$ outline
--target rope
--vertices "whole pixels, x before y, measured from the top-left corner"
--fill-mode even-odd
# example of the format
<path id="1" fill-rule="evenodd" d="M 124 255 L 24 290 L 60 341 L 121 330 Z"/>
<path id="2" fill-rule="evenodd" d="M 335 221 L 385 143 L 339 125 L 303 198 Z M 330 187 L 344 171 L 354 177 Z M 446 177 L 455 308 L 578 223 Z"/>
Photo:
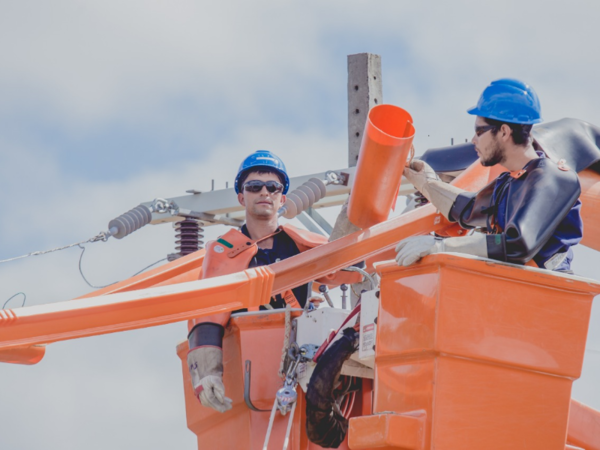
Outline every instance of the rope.
<path id="1" fill-rule="evenodd" d="M 276 397 L 271 412 L 265 439 L 263 446 L 263 450 L 268 450 L 268 446 L 270 439 L 272 431 L 278 403 L 278 399 L 276 395 Z M 295 401 L 292 406 L 289 417 L 283 446 L 283 450 L 287 450 L 289 443 L 291 430 L 292 428 L 294 415 L 297 404 L 297 401 Z"/>
<path id="2" fill-rule="evenodd" d="M 291 429 L 293 424 L 293 420 L 295 411 L 297 405 L 297 401 L 293 404 L 292 408 L 288 422 L 286 433 L 282 450 L 287 450 L 289 444 Z"/>
<path id="3" fill-rule="evenodd" d="M 277 408 L 277 406 L 278 400 L 276 396 L 275 398 L 269 421 L 267 430 L 264 443 L 263 446 L 263 450 L 268 450 L 268 445 L 270 438 L 273 426 L 275 415 Z"/>
<path id="4" fill-rule="evenodd" d="M 4 263 L 25 258 L 32 256 L 37 256 L 78 246 L 82 247 L 81 244 L 92 243 L 99 241 L 106 241 L 111 236 L 106 232 L 102 232 L 97 235 L 87 240 L 48 250 L 42 251 L 37 251 L 16 257 L 3 260 L 0 260 L 0 263 Z"/>
<path id="5" fill-rule="evenodd" d="M 290 304 L 286 304 L 285 313 L 285 326 L 284 343 L 283 343 L 281 359 L 278 374 L 281 378 L 285 378 L 286 374 L 285 369 L 285 362 L 288 351 L 290 339 L 291 331 L 291 308 Z"/>

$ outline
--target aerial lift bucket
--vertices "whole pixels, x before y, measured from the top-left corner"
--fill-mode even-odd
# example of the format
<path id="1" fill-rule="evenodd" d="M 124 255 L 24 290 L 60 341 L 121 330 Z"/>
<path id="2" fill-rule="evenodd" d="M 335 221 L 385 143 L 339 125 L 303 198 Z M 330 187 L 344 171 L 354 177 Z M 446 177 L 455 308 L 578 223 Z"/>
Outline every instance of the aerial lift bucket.
<path id="1" fill-rule="evenodd" d="M 415 132 L 411 115 L 400 107 L 385 104 L 373 107 L 370 111 L 365 125 L 354 182 L 350 197 L 348 209 L 348 217 L 353 224 L 364 229 L 387 220 L 390 212 L 395 203 L 400 186 L 403 171 L 410 153 Z"/>
<path id="2" fill-rule="evenodd" d="M 194 394 L 187 364 L 188 341 L 184 341 L 177 346 L 177 353 L 181 360 L 188 427 L 197 437 L 199 449 L 262 450 L 267 434 L 270 433 L 268 449 L 283 449 L 290 413 L 283 416 L 277 411 L 271 432 L 268 431 L 270 415 L 277 391 L 282 385 L 282 380 L 278 375 L 284 338 L 285 321 L 284 317 L 285 313 L 281 312 L 250 313 L 233 316 L 225 334 L 223 344 L 224 383 L 227 396 L 233 400 L 233 408 L 224 413 L 202 406 Z M 322 448 L 308 440 L 305 430 L 306 418 L 305 411 L 306 407 L 304 393 L 298 385 L 297 407 L 292 419 L 288 450 L 316 450 Z M 352 415 L 370 414 L 370 402 L 365 402 L 359 395 L 352 408 Z M 247 384 L 249 388 L 248 397 L 255 411 L 246 403 L 244 391 Z M 343 450 L 348 448 L 346 439 L 339 448 Z M 370 400 L 370 390 L 366 391 Z M 365 384 L 370 386 L 369 379 Z"/>
<path id="3" fill-rule="evenodd" d="M 376 344 L 373 415 L 350 419 L 349 444 L 351 449 L 369 449 L 376 448 L 422 450 L 487 449 L 565 450 L 566 446 L 572 384 L 581 374 L 593 297 L 600 292 L 599 282 L 574 276 L 456 254 L 437 254 L 425 258 L 419 263 L 408 268 L 399 267 L 393 262 L 377 266 L 382 279 Z"/>

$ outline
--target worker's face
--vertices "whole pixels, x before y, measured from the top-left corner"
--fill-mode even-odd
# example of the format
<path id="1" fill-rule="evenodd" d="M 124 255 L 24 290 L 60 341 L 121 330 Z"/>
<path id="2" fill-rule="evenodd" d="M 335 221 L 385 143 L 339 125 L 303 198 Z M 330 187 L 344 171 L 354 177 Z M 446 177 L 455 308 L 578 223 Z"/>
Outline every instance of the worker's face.
<path id="1" fill-rule="evenodd" d="M 504 146 L 498 134 L 494 134 L 492 129 L 488 129 L 489 125 L 483 118 L 477 117 L 475 124 L 475 134 L 472 140 L 482 165 L 488 167 L 503 163 L 505 159 L 505 155 Z"/>
<path id="2" fill-rule="evenodd" d="M 270 219 L 276 216 L 277 212 L 285 202 L 286 198 L 281 192 L 270 193 L 264 185 L 261 191 L 256 193 L 245 191 L 242 187 L 242 191 L 238 195 L 238 199 L 241 205 L 245 207 L 247 216 L 251 216 L 258 219 Z M 281 182 L 278 176 L 273 173 L 250 173 L 243 184 L 253 180 Z"/>

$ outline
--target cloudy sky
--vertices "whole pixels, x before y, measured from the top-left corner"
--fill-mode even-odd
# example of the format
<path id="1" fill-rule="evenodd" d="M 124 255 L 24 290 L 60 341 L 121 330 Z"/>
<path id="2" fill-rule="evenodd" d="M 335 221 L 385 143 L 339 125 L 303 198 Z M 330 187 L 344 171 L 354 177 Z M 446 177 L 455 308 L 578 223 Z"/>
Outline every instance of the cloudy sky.
<path id="1" fill-rule="evenodd" d="M 21 2 L 0 0 L 0 209 L 0 259 L 84 240 L 105 229 L 109 220 L 145 200 L 182 195 L 188 189 L 208 190 L 214 178 L 218 189 L 234 178 L 240 159 L 257 148 L 269 148 L 284 158 L 292 176 L 346 167 L 346 56 L 367 51 L 383 56 L 384 101 L 407 108 L 415 118 L 417 152 L 472 137 L 473 118 L 465 113 L 491 79 L 510 76 L 526 80 L 539 92 L 546 121 L 572 116 L 600 125 L 600 62 L 597 57 L 599 2 L 593 0 L 533 1 L 337 1 L 128 1 L 79 2 L 66 0 Z M 43 362 L 33 367 L 0 365 L 0 449 L 194 449 L 196 440 L 186 428 L 179 365 L 174 346 L 185 337 L 185 324 L 173 325 L 51 345 Z M 27 294 L 27 305 L 67 300 L 91 291 L 77 273 L 79 250 L 74 249 L 1 265 L 0 303 L 21 290 Z M 102 285 L 127 277 L 174 250 L 171 226 L 147 227 L 123 240 L 89 245 L 83 261 L 84 271 L 92 284 Z M 600 305 L 593 312 L 583 377 L 574 384 L 574 397 L 600 410 Z M 599 254 L 579 247 L 574 268 L 579 275 L 598 278 Z M 18 306 L 21 298 L 14 298 L 9 306 Z"/>

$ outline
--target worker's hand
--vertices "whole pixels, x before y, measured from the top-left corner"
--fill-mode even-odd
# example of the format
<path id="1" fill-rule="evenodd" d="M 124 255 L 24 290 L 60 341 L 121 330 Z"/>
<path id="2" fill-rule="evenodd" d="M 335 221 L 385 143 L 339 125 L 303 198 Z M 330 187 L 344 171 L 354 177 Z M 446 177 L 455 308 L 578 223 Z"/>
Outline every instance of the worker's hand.
<path id="1" fill-rule="evenodd" d="M 443 240 L 432 236 L 414 236 L 405 239 L 396 246 L 396 260 L 399 266 L 409 266 L 427 255 L 443 251 Z"/>
<path id="2" fill-rule="evenodd" d="M 199 382 L 202 389 L 198 396 L 200 401 L 203 406 L 212 408 L 222 413 L 223 413 L 232 408 L 232 400 L 226 397 L 225 396 L 225 389 L 222 381 L 222 377 L 210 375 L 201 379 Z"/>
<path id="3" fill-rule="evenodd" d="M 190 350 L 187 357 L 188 366 L 195 395 L 204 406 L 212 408 L 222 413 L 232 408 L 232 400 L 225 396 L 225 390 L 222 379 L 223 374 L 222 355 L 222 349 L 211 346 L 202 346 Z"/>
<path id="4" fill-rule="evenodd" d="M 404 176 L 412 183 L 416 190 L 424 194 L 427 196 L 426 184 L 430 181 L 437 181 L 439 179 L 434 170 L 426 162 L 416 159 L 411 162 L 411 166 L 404 169 Z"/>

